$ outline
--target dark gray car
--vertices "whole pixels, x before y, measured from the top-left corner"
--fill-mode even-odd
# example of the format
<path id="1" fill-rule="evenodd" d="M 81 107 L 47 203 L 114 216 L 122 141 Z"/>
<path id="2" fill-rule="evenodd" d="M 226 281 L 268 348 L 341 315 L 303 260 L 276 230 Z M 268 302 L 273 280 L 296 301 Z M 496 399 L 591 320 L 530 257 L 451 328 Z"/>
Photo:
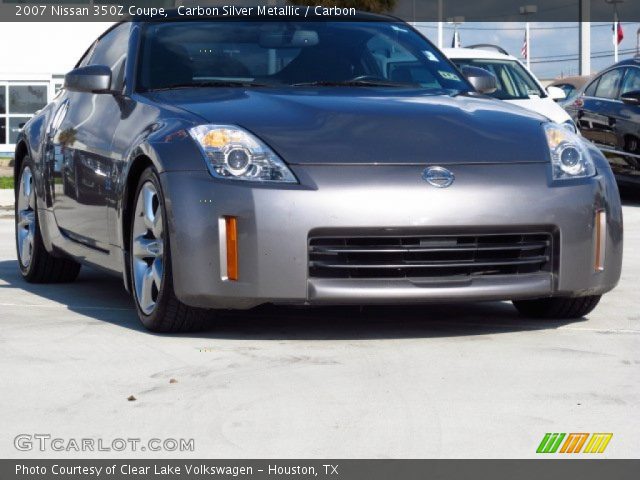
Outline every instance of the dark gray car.
<path id="1" fill-rule="evenodd" d="M 64 90 L 26 125 L 16 145 L 16 234 L 20 271 L 29 282 L 72 281 L 83 264 L 99 267 L 122 277 L 125 287 L 133 294 L 140 319 L 147 328 L 157 331 L 182 331 L 200 327 L 211 309 L 247 309 L 264 303 L 324 305 L 333 304 L 427 303 L 442 301 L 513 300 L 519 311 L 528 316 L 570 318 L 586 315 L 619 280 L 622 254 L 622 217 L 618 193 L 609 165 L 598 150 L 565 128 L 535 114 L 479 94 L 471 83 L 488 92 L 495 81 L 485 72 L 467 68 L 465 77 L 430 43 L 405 23 L 365 13 L 351 20 L 273 21 L 229 19 L 188 22 L 173 16 L 162 22 L 133 21 L 116 25 L 99 38 L 67 76 Z"/>

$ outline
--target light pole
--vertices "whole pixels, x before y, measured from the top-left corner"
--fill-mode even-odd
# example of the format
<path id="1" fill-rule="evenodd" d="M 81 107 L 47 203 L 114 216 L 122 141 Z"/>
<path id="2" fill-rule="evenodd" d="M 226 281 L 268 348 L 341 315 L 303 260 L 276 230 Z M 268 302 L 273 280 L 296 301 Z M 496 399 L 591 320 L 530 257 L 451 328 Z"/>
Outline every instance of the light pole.
<path id="1" fill-rule="evenodd" d="M 438 48 L 442 49 L 443 47 L 443 0 L 438 0 L 438 31 L 437 29 L 438 35 Z"/>
<path id="2" fill-rule="evenodd" d="M 614 63 L 617 63 L 619 58 L 618 53 L 618 40 L 617 36 L 618 30 L 618 4 L 624 3 L 624 0 L 605 0 L 605 4 L 606 3 L 613 5 L 614 16 L 613 23 L 613 32 L 612 37 L 614 48 Z"/>
<path id="3" fill-rule="evenodd" d="M 530 45 L 531 45 L 529 21 L 525 21 L 525 43 L 526 65 L 529 70 L 530 68 L 530 50 L 531 52 Z M 525 18 L 536 13 L 537 13 L 537 5 L 526 5 L 520 7 L 519 11 Z"/>

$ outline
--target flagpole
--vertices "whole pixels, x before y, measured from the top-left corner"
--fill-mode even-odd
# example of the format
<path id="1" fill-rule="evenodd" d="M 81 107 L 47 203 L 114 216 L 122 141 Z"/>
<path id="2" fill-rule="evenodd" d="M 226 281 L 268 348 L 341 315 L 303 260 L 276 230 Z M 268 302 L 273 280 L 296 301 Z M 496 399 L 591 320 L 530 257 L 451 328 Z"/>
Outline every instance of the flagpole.
<path id="1" fill-rule="evenodd" d="M 531 70 L 531 62 L 530 64 L 531 54 L 530 23 L 527 20 L 525 23 L 525 31 L 526 53 L 526 63 L 527 69 Z M 521 6 L 519 10 L 521 15 L 525 16 L 526 19 L 528 16 L 537 13 L 537 5 L 524 5 L 526 6 Z"/>
<path id="2" fill-rule="evenodd" d="M 530 44 L 531 46 L 530 37 L 530 26 L 529 22 L 526 22 L 525 26 L 525 30 L 526 52 L 526 63 L 527 69 L 531 70 L 530 69 Z"/>
<path id="3" fill-rule="evenodd" d="M 618 47 L 617 36 L 618 24 L 617 20 L 614 20 L 613 42 L 614 46 L 614 63 L 618 63 L 619 59 Z"/>
<path id="4" fill-rule="evenodd" d="M 613 5 L 614 16 L 613 19 L 613 26 L 612 39 L 614 47 L 614 63 L 617 63 L 619 60 L 618 37 L 618 28 L 619 23 L 618 12 L 618 4 L 624 3 L 624 0 L 605 0 L 605 4 L 606 3 Z"/>
<path id="5" fill-rule="evenodd" d="M 439 0 L 438 3 L 438 30 L 437 28 L 438 36 L 438 48 L 442 49 L 443 47 L 443 0 Z"/>

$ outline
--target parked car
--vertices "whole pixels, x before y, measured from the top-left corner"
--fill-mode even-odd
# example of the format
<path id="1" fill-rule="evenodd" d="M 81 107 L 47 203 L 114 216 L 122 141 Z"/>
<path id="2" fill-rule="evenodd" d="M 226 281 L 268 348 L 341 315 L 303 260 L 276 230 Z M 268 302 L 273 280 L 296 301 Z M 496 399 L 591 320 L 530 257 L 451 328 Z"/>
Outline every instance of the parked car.
<path id="1" fill-rule="evenodd" d="M 482 68 L 494 74 L 497 80 L 497 89 L 491 96 L 536 112 L 559 124 L 564 125 L 575 132 L 576 130 L 574 122 L 565 110 L 555 102 L 566 98 L 563 90 L 557 87 L 549 87 L 545 89 L 539 81 L 520 61 L 499 47 L 494 47 L 490 45 L 479 45 L 478 48 L 446 48 L 442 50 L 458 67 L 471 66 Z"/>
<path id="2" fill-rule="evenodd" d="M 600 73 L 582 89 L 571 105 L 566 106 L 567 111 L 571 114 L 584 137 L 595 143 L 606 155 L 619 182 L 636 186 L 640 184 L 640 59 L 636 58 L 619 62 Z"/>
<path id="3" fill-rule="evenodd" d="M 591 77 L 591 76 L 585 75 L 581 76 L 570 76 L 555 80 L 548 85 L 559 88 L 561 88 L 565 94 L 565 99 L 559 100 L 557 103 L 563 107 L 567 104 L 572 102 L 580 91 L 583 86 L 588 82 Z"/>
<path id="4" fill-rule="evenodd" d="M 313 305 L 342 304 L 424 304 L 440 301 L 512 300 L 521 314 L 541 318 L 577 318 L 590 312 L 619 279 L 622 253 L 621 205 L 612 172 L 601 153 L 577 135 L 539 115 L 481 94 L 495 89 L 495 78 L 483 69 L 463 67 L 465 78 L 443 54 L 409 25 L 389 17 L 361 14 L 348 22 L 322 17 L 304 21 L 276 22 L 255 18 L 181 20 L 172 12 L 166 21 L 118 23 L 102 35 L 65 77 L 64 91 L 27 123 L 16 144 L 16 239 L 20 273 L 28 282 L 59 282 L 75 280 L 82 263 L 116 273 L 132 294 L 141 323 L 153 331 L 184 331 L 201 327 L 212 309 L 247 309 L 264 303 Z"/>

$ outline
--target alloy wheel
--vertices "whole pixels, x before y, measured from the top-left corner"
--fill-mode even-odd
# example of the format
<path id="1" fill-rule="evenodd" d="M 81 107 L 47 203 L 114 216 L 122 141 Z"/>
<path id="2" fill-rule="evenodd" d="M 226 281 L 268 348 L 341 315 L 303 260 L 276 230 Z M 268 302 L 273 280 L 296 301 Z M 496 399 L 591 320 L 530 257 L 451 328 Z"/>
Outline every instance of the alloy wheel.
<path id="1" fill-rule="evenodd" d="M 19 260 L 23 268 L 27 269 L 31 263 L 34 248 L 36 204 L 35 194 L 35 190 L 33 182 L 33 175 L 31 170 L 28 166 L 23 169 L 18 192 L 17 203 L 17 243 Z"/>
<path id="2" fill-rule="evenodd" d="M 144 183 L 140 189 L 136 203 L 132 237 L 132 263 L 133 277 L 136 299 L 140 308 L 145 315 L 150 315 L 155 309 L 162 286 L 164 263 L 164 240 L 162 207 L 156 187 L 149 181 Z"/>

